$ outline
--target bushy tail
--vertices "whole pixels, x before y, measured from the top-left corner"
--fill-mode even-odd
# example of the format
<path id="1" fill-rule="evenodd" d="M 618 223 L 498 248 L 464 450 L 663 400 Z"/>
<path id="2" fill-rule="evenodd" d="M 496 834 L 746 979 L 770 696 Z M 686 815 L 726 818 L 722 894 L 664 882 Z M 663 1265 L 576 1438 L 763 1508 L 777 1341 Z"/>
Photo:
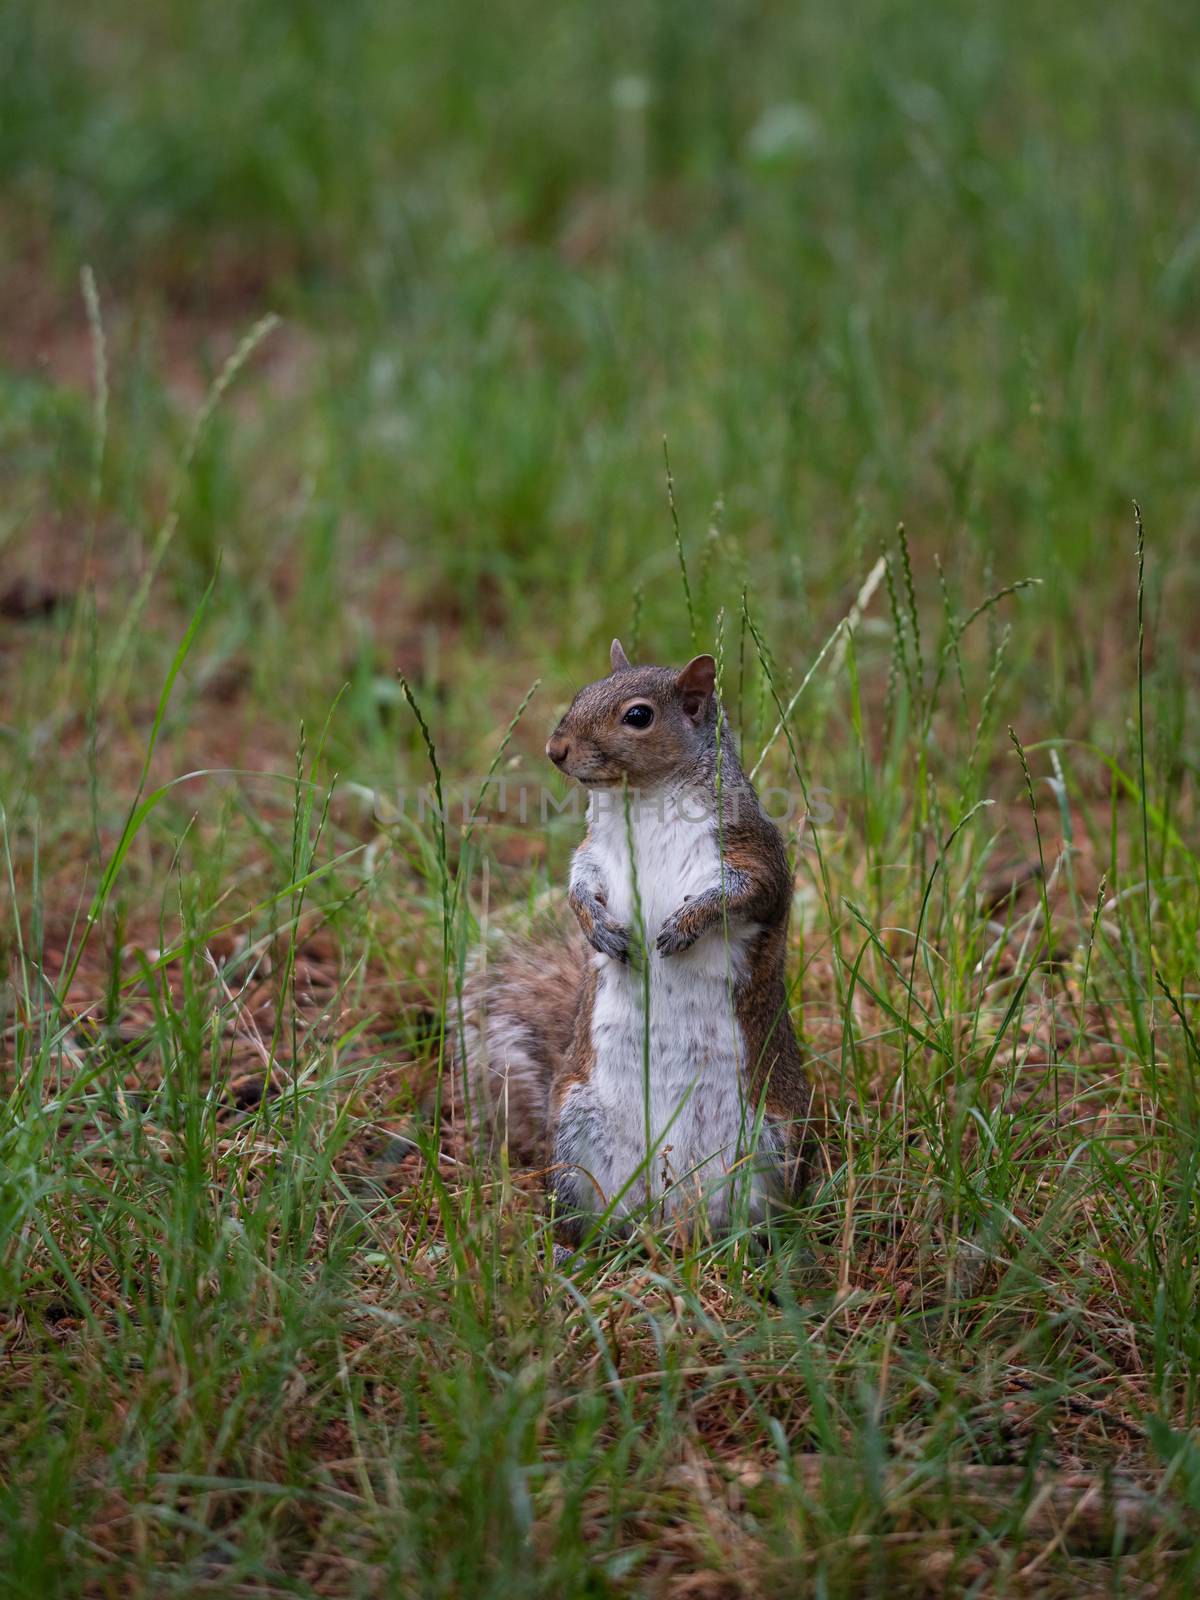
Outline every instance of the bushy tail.
<path id="1" fill-rule="evenodd" d="M 450 997 L 447 1020 L 456 1116 L 462 1119 L 480 1150 L 495 1154 L 507 1140 L 510 1161 L 522 1165 L 542 1165 L 548 1160 L 547 1135 L 551 1084 L 555 1070 L 570 1046 L 589 949 L 572 919 L 570 928 L 559 922 L 532 937 L 508 936 L 497 947 L 483 946 L 472 957 L 461 997 Z"/>

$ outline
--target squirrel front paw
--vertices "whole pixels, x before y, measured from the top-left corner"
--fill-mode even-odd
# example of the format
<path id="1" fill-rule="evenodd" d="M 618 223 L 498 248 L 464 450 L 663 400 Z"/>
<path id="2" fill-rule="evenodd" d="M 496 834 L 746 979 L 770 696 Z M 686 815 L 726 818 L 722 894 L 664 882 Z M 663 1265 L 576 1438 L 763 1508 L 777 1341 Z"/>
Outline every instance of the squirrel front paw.
<path id="1" fill-rule="evenodd" d="M 629 931 L 601 911 L 596 914 L 586 936 L 593 947 L 600 953 L 627 963 L 635 958 Z"/>
<path id="2" fill-rule="evenodd" d="M 666 919 L 656 939 L 656 949 L 661 956 L 669 956 L 683 952 L 690 948 L 700 936 L 703 929 L 697 925 L 695 914 L 691 907 L 684 905 Z"/>

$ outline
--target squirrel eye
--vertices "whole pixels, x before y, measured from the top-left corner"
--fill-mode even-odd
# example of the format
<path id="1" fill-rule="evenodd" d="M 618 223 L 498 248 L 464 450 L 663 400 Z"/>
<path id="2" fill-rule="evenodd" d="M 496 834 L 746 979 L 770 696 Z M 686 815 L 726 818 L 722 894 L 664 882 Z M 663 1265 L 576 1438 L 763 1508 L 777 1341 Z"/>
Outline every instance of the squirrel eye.
<path id="1" fill-rule="evenodd" d="M 650 726 L 654 718 L 654 712 L 652 707 L 646 704 L 636 704 L 628 708 L 622 718 L 622 722 L 637 729 L 644 729 Z"/>

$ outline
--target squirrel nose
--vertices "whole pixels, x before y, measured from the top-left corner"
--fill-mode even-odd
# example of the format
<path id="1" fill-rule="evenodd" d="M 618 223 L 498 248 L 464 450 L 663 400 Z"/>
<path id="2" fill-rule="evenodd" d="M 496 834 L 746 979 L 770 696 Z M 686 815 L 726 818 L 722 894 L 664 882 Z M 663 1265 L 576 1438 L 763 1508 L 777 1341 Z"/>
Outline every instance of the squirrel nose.
<path id="1" fill-rule="evenodd" d="M 570 748 L 568 740 L 559 735 L 555 735 L 547 742 L 546 753 L 553 763 L 561 768 L 566 761 Z"/>

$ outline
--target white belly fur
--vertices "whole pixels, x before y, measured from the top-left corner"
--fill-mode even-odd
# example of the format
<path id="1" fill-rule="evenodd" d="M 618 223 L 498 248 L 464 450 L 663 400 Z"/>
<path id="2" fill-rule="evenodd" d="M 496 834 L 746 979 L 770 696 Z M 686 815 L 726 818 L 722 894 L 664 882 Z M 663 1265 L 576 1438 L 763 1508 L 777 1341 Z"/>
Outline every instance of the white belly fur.
<path id="1" fill-rule="evenodd" d="M 605 878 L 610 914 L 630 930 L 639 926 L 631 865 L 635 862 L 644 940 L 650 951 L 648 971 L 649 1029 L 646 1025 L 646 972 L 597 953 L 598 985 L 592 1021 L 594 1064 L 590 1080 L 571 1088 L 560 1112 L 560 1159 L 570 1159 L 579 1173 L 576 1190 L 597 1211 L 612 1203 L 616 1216 L 642 1207 L 651 1196 L 670 1213 L 694 1202 L 701 1193 L 711 1221 L 724 1223 L 730 1204 L 728 1173 L 753 1138 L 757 1108 L 746 1104 L 743 1089 L 744 1037 L 734 1009 L 733 986 L 744 970 L 746 944 L 754 927 L 717 928 L 686 951 L 663 958 L 653 947 L 662 923 L 686 901 L 721 883 L 718 843 L 713 819 L 695 820 L 695 805 L 682 816 L 670 798 L 635 810 L 627 822 L 618 796 L 594 796 L 590 850 Z M 757 1195 L 762 1182 L 743 1164 L 742 1173 Z"/>

